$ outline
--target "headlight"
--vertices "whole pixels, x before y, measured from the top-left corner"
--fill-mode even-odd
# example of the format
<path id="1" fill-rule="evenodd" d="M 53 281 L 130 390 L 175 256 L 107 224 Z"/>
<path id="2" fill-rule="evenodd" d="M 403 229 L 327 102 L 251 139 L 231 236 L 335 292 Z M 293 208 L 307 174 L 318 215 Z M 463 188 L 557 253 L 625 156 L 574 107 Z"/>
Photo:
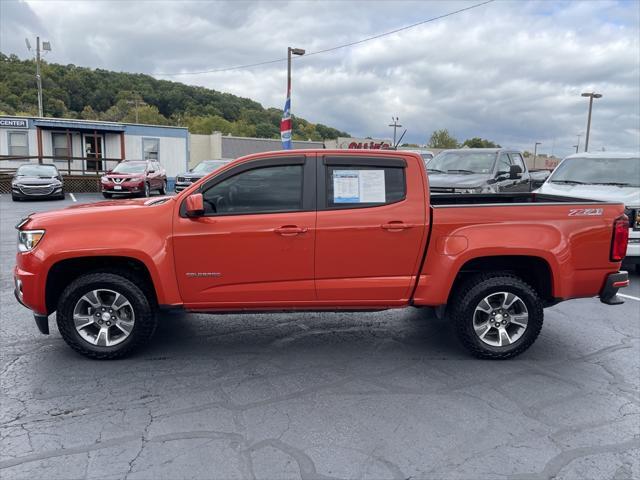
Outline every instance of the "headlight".
<path id="1" fill-rule="evenodd" d="M 107 177 L 103 177 L 105 176 L 101 177 L 101 182 L 104 183 L 108 183 L 108 181 Z"/>
<path id="2" fill-rule="evenodd" d="M 26 252 L 30 251 L 38 245 L 45 233 L 45 230 L 20 230 L 18 233 L 18 250 L 21 252 Z"/>

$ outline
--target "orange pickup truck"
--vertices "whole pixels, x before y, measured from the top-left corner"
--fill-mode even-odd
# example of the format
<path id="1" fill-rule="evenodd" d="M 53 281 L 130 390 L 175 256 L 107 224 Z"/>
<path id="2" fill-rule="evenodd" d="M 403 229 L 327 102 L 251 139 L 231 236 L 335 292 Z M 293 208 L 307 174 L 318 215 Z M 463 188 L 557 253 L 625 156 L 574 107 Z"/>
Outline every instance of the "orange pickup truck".
<path id="1" fill-rule="evenodd" d="M 616 291 L 628 284 L 627 272 L 618 271 L 627 247 L 628 223 L 622 204 L 524 193 L 429 196 L 429 180 L 419 155 L 409 152 L 393 151 L 295 150 L 259 154 L 242 157 L 197 182 L 174 197 L 93 203 L 29 216 L 19 223 L 15 292 L 19 301 L 33 312 L 40 332 L 49 333 L 48 316 L 56 311 L 59 331 L 70 347 L 91 358 L 120 358 L 148 340 L 155 330 L 158 310 L 178 308 L 197 312 L 368 311 L 408 307 L 434 307 L 450 319 L 465 348 L 480 358 L 510 358 L 526 350 L 537 338 L 543 324 L 543 308 L 567 299 L 598 296 L 606 304 L 622 303 Z"/>

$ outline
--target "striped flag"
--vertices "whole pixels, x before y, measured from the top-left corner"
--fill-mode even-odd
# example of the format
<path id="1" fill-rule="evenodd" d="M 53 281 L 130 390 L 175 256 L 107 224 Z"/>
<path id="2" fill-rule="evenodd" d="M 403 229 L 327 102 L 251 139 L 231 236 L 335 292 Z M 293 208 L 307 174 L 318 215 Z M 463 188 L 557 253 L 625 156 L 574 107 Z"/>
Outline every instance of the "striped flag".
<path id="1" fill-rule="evenodd" d="M 292 149 L 292 124 L 290 108 L 290 89 L 287 93 L 287 95 L 280 127 L 281 139 L 284 150 Z"/>

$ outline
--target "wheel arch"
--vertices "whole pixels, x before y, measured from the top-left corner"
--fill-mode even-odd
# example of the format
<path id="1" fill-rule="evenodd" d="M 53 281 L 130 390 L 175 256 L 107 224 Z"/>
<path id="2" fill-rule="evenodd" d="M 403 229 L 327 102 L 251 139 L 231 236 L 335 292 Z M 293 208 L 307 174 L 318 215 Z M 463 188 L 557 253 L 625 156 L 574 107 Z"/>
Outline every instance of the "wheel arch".
<path id="1" fill-rule="evenodd" d="M 100 271 L 107 271 L 121 274 L 139 285 L 153 304 L 158 305 L 156 284 L 148 267 L 142 260 L 129 256 L 105 255 L 101 256 L 87 256 L 73 257 L 59 260 L 48 269 L 45 286 L 45 300 L 48 315 L 56 310 L 58 298 L 67 285 L 77 278 L 85 274 Z"/>
<path id="2" fill-rule="evenodd" d="M 461 266 L 456 275 L 449 293 L 449 300 L 468 277 L 475 274 L 491 272 L 510 273 L 517 276 L 533 287 L 545 304 L 550 305 L 555 303 L 554 292 L 554 281 L 552 269 L 547 260 L 541 257 L 530 255 L 503 255 L 499 256 L 485 256 L 469 259 Z"/>

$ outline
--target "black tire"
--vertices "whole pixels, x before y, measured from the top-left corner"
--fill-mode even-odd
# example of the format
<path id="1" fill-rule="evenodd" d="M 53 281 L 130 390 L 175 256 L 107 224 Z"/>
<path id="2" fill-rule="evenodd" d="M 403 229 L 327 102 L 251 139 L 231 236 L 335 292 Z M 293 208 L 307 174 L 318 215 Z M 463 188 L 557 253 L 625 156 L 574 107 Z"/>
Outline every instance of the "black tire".
<path id="1" fill-rule="evenodd" d="M 450 301 L 450 315 L 459 338 L 464 347 L 474 356 L 484 359 L 505 359 L 512 358 L 522 353 L 532 345 L 540 333 L 543 323 L 543 303 L 535 290 L 518 276 L 507 273 L 489 273 L 475 275 L 466 280 L 457 290 Z M 526 328 L 519 338 L 509 345 L 503 346 L 493 346 L 486 343 L 475 332 L 473 323 L 475 310 L 485 297 L 498 292 L 505 292 L 518 295 L 526 307 L 528 315 L 528 320 Z"/>
<path id="2" fill-rule="evenodd" d="M 110 199 L 114 196 L 110 193 L 104 192 L 102 194 L 105 199 Z"/>
<path id="3" fill-rule="evenodd" d="M 151 193 L 150 187 L 149 183 L 145 183 L 144 188 L 142 194 L 143 197 L 150 197 Z"/>
<path id="4" fill-rule="evenodd" d="M 82 275 L 65 288 L 58 302 L 56 317 L 59 331 L 68 345 L 78 353 L 93 359 L 113 359 L 126 356 L 150 340 L 155 330 L 157 323 L 154 304 L 137 285 L 120 274 L 101 272 Z M 95 289 L 109 289 L 124 295 L 131 304 L 135 317 L 135 323 L 128 337 L 116 345 L 110 346 L 101 346 L 95 345 L 82 338 L 75 327 L 73 317 L 74 308 L 80 297 Z"/>
<path id="5" fill-rule="evenodd" d="M 163 196 L 167 194 L 167 180 L 163 181 L 162 187 L 159 190 L 160 195 L 164 195 Z"/>
<path id="6" fill-rule="evenodd" d="M 22 200 L 18 197 L 12 194 L 12 201 L 19 201 Z"/>

